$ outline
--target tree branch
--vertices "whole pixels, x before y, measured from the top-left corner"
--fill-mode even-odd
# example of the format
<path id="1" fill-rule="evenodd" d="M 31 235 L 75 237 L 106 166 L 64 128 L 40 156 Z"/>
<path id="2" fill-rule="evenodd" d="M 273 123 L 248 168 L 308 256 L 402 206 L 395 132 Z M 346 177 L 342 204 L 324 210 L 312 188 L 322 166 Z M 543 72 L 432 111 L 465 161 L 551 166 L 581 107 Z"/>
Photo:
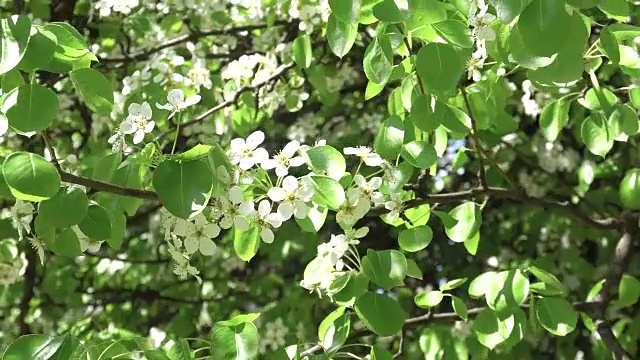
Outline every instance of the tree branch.
<path id="1" fill-rule="evenodd" d="M 508 189 L 492 187 L 484 188 L 480 187 L 464 191 L 441 194 L 418 194 L 420 198 L 410 200 L 405 203 L 405 209 L 417 207 L 426 204 L 452 203 L 471 200 L 479 196 L 488 196 L 496 198 L 508 199 L 528 204 L 559 211 L 564 213 L 571 218 L 598 229 L 616 229 L 620 220 L 611 218 L 603 219 L 593 219 L 583 213 L 576 207 L 568 203 L 558 202 L 553 201 L 542 198 L 531 197 L 523 193 Z M 367 216 L 378 216 L 386 213 L 389 211 L 381 207 L 371 211 Z"/>
<path id="2" fill-rule="evenodd" d="M 38 259 L 34 249 L 27 243 L 25 247 L 25 257 L 27 261 L 27 264 L 24 276 L 24 286 L 21 300 L 19 306 L 19 313 L 16 321 L 19 329 L 20 335 L 26 335 L 31 333 L 30 328 L 26 321 L 27 316 L 30 308 L 30 303 L 34 295 L 34 290 L 36 283 L 36 266 Z"/>
<path id="3" fill-rule="evenodd" d="M 182 44 L 190 41 L 194 42 L 201 38 L 210 36 L 233 35 L 243 32 L 256 30 L 270 27 L 269 24 L 260 24 L 250 25 L 224 29 L 216 29 L 204 31 L 197 31 L 172 38 L 157 46 L 150 48 L 127 54 L 121 57 L 113 57 L 99 58 L 100 62 L 107 63 L 136 61 L 148 59 L 150 56 L 164 49 Z M 291 22 L 280 20 L 276 20 L 272 26 L 282 26 L 291 24 Z"/>
<path id="4" fill-rule="evenodd" d="M 472 132 L 471 136 L 473 141 L 473 146 L 478 158 L 479 164 L 479 177 L 480 183 L 483 188 L 487 188 L 488 187 L 483 157 L 483 153 L 478 135 L 478 131 L 476 121 L 467 95 L 465 86 L 461 86 L 460 88 L 465 105 L 467 108 L 468 115 L 471 121 L 472 127 Z"/>
<path id="5" fill-rule="evenodd" d="M 611 322 L 607 317 L 607 310 L 610 304 L 617 294 L 618 289 L 622 276 L 628 269 L 633 253 L 633 240 L 637 238 L 640 232 L 638 228 L 638 216 L 631 213 L 624 213 L 622 217 L 621 230 L 620 228 L 621 236 L 616 246 L 614 256 L 608 267 L 603 288 L 598 298 L 603 304 L 595 314 L 596 320 L 596 329 L 605 345 L 612 353 L 614 360 L 630 360 L 634 357 L 624 349 L 613 332 Z"/>
<path id="6" fill-rule="evenodd" d="M 407 319 L 404 323 L 403 329 L 427 324 L 440 323 L 448 323 L 461 320 L 458 314 L 454 312 L 438 313 L 430 313 Z M 590 302 L 578 302 L 571 305 L 578 311 L 590 312 L 594 309 L 602 305 L 602 302 L 596 301 Z M 312 355 L 321 351 L 322 347 L 319 345 L 314 345 L 314 346 L 300 353 L 301 357 Z M 369 335 L 373 335 L 369 329 L 365 328 L 351 334 L 349 338 L 357 338 Z M 472 319 L 487 308 L 485 307 L 476 307 L 468 310 L 468 319 Z M 524 304 L 519 307 L 525 310 L 529 308 L 529 304 Z"/>

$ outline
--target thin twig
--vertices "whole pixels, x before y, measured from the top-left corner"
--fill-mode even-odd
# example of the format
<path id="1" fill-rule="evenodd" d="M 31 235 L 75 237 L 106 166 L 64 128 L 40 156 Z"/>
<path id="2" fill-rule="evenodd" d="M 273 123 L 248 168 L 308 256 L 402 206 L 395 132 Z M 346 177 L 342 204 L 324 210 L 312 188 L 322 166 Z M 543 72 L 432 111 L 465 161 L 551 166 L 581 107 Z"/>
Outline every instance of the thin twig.
<path id="1" fill-rule="evenodd" d="M 466 92 L 466 88 L 462 85 L 460 88 L 467 111 L 472 125 L 472 132 L 471 136 L 473 140 L 473 146 L 477 155 L 480 169 L 479 172 L 480 183 L 482 187 L 486 188 L 488 187 L 483 157 L 483 153 L 480 149 L 480 141 L 478 137 L 478 131 L 476 121 Z"/>

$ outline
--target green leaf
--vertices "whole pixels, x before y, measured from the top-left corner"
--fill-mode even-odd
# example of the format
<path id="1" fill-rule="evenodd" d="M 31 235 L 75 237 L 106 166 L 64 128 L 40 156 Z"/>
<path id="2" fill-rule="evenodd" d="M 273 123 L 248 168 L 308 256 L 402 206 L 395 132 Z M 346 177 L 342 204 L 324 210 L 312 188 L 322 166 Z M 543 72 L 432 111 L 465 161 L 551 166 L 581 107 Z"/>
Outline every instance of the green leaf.
<path id="1" fill-rule="evenodd" d="M 333 298 L 339 306 L 352 307 L 355 301 L 355 300 L 367 291 L 369 283 L 368 277 L 361 272 L 356 273 L 351 271 L 347 281 L 347 283 L 341 289 L 336 292 L 332 292 L 333 294 Z"/>
<path id="2" fill-rule="evenodd" d="M 325 222 L 328 212 L 328 208 L 319 207 L 315 203 L 309 210 L 306 218 L 301 219 L 294 217 L 297 223 L 303 231 L 314 233 L 316 233 L 321 229 Z"/>
<path id="3" fill-rule="evenodd" d="M 467 24 L 457 20 L 452 20 L 448 19 L 431 25 L 438 35 L 439 35 L 450 44 L 456 46 L 463 48 L 471 48 L 473 45 L 473 40 L 471 36 L 471 32 Z"/>
<path id="4" fill-rule="evenodd" d="M 173 360 L 189 360 L 193 359 L 193 357 L 187 340 L 182 339 L 177 341 L 176 341 L 169 351 L 169 357 Z"/>
<path id="5" fill-rule="evenodd" d="M 453 290 L 453 289 L 457 288 L 466 283 L 468 279 L 466 278 L 459 278 L 461 279 L 457 279 L 451 280 L 444 284 L 439 287 L 443 291 Z"/>
<path id="6" fill-rule="evenodd" d="M 313 202 L 320 206 L 335 210 L 339 209 L 339 208 L 345 200 L 345 192 L 339 182 L 332 178 L 325 176 L 314 175 L 309 177 L 310 180 L 314 187 L 315 192 L 312 198 Z"/>
<path id="7" fill-rule="evenodd" d="M 113 87 L 109 81 L 98 71 L 88 68 L 73 70 L 69 75 L 79 95 L 90 109 L 95 112 L 101 114 L 109 114 L 114 106 Z"/>
<path id="8" fill-rule="evenodd" d="M 468 309 L 466 305 L 463 300 L 458 297 L 452 295 L 451 297 L 452 303 L 452 307 L 454 311 L 462 320 L 467 321 L 468 319 Z"/>
<path id="9" fill-rule="evenodd" d="M 348 23 L 356 23 L 360 15 L 360 8 L 361 0 L 329 0 L 329 5 L 333 14 L 341 21 Z"/>
<path id="10" fill-rule="evenodd" d="M 444 294 L 440 291 L 427 291 L 419 294 L 415 296 L 414 300 L 416 305 L 419 307 L 428 309 L 429 308 L 434 307 L 440 304 L 444 297 Z"/>
<path id="11" fill-rule="evenodd" d="M 366 256 L 362 258 L 362 270 L 370 280 L 384 289 L 389 290 L 394 287 L 403 285 L 407 270 L 407 261 L 404 255 L 400 252 L 396 250 L 388 250 L 376 251 L 368 248 Z"/>
<path id="12" fill-rule="evenodd" d="M 44 360 L 51 359 L 61 347 L 65 340 L 66 336 L 50 336 L 33 334 L 31 335 L 24 335 L 13 341 L 6 349 L 2 358 L 4 360 L 11 360 L 40 359 Z"/>
<path id="13" fill-rule="evenodd" d="M 512 22 L 532 0 L 490 0 L 489 3 L 496 9 L 497 15 L 503 23 L 508 24 Z"/>
<path id="14" fill-rule="evenodd" d="M 514 323 L 513 318 L 508 318 L 502 321 L 495 312 L 489 308 L 484 308 L 476 317 L 473 322 L 472 328 L 476 335 L 479 342 L 489 349 L 493 349 L 507 339 L 513 329 Z"/>
<path id="15" fill-rule="evenodd" d="M 103 207 L 97 204 L 91 204 L 88 209 L 87 216 L 77 225 L 83 233 L 92 239 L 100 241 L 109 239 L 112 234 L 111 218 L 108 211 Z"/>
<path id="16" fill-rule="evenodd" d="M 113 249 L 119 250 L 124 240 L 126 228 L 126 216 L 120 212 L 116 212 L 112 211 L 110 214 L 111 236 L 106 240 L 108 245 Z"/>
<path id="17" fill-rule="evenodd" d="M 27 16 L 22 16 L 14 15 L 9 18 L 1 19 L 0 22 L 0 75 L 7 73 L 19 64 L 27 48 L 30 39 L 31 23 Z"/>
<path id="18" fill-rule="evenodd" d="M 258 357 L 259 334 L 254 324 L 249 322 L 233 327 L 217 327 L 212 330 L 211 337 L 211 345 L 210 349 L 212 358 L 223 360 L 245 360 L 254 359 Z"/>
<path id="19" fill-rule="evenodd" d="M 311 40 L 308 34 L 304 34 L 299 36 L 294 40 L 292 48 L 294 60 L 298 66 L 304 69 L 308 68 L 310 66 L 313 59 L 313 53 L 311 45 Z"/>
<path id="20" fill-rule="evenodd" d="M 446 227 L 445 232 L 450 239 L 455 242 L 464 242 L 474 236 L 479 231 L 482 221 L 481 211 L 478 205 L 473 202 L 467 202 L 458 206 L 450 211 L 449 215 L 458 221 L 453 227 Z"/>
<path id="21" fill-rule="evenodd" d="M 27 72 L 45 67 L 51 60 L 57 47 L 57 39 L 53 33 L 38 27 L 33 27 L 36 31 L 31 37 L 27 46 L 26 52 L 17 67 L 19 69 Z"/>
<path id="22" fill-rule="evenodd" d="M 379 345 L 374 345 L 371 349 L 370 356 L 370 360 L 393 360 L 393 355 L 387 350 Z"/>
<path id="23" fill-rule="evenodd" d="M 608 125 L 606 120 L 602 114 L 598 113 L 593 113 L 583 121 L 581 128 L 581 136 L 587 148 L 590 152 L 603 158 L 605 157 L 608 152 L 612 149 L 614 142 L 614 135 L 612 130 Z"/>
<path id="24" fill-rule="evenodd" d="M 608 57 L 611 62 L 616 63 L 620 63 L 620 54 L 619 45 L 617 40 L 613 34 L 611 30 L 610 26 L 606 26 L 601 29 L 600 34 L 600 40 L 598 48 L 601 50 L 604 55 Z"/>
<path id="25" fill-rule="evenodd" d="M 465 69 L 464 59 L 451 45 L 439 43 L 429 43 L 421 48 L 417 54 L 416 63 L 416 70 L 426 90 L 438 95 L 443 95 L 452 92 L 456 89 L 458 82 L 463 74 Z"/>
<path id="26" fill-rule="evenodd" d="M 564 2 L 553 0 L 533 0 L 522 12 L 519 17 L 518 24 L 518 30 L 522 38 L 523 44 L 532 54 L 542 56 L 550 56 L 560 51 L 566 43 L 567 37 L 557 35 L 563 33 L 570 18 L 566 11 Z"/>
<path id="27" fill-rule="evenodd" d="M 399 244 L 402 249 L 409 252 L 416 252 L 421 250 L 427 247 L 430 243 L 433 237 L 433 232 L 430 227 L 425 225 L 421 225 L 410 229 L 406 229 L 401 232 L 398 239 Z"/>
<path id="28" fill-rule="evenodd" d="M 201 161 L 192 161 L 178 162 L 170 160 L 165 160 L 156 167 L 153 177 L 153 185 L 163 206 L 174 215 L 181 218 L 186 219 L 190 218 L 200 213 L 207 206 L 211 193 L 213 185 L 212 174 L 208 165 Z"/>
<path id="29" fill-rule="evenodd" d="M 257 252 L 260 244 L 259 227 L 252 226 L 248 231 L 244 231 L 234 228 L 234 248 L 238 257 L 244 261 L 248 261 L 247 262 L 253 258 Z"/>
<path id="30" fill-rule="evenodd" d="M 534 266 L 530 266 L 527 270 L 532 274 L 538 279 L 543 282 L 558 290 L 562 294 L 564 291 L 564 287 L 562 283 L 552 274 L 538 267 Z"/>
<path id="31" fill-rule="evenodd" d="M 42 85 L 36 84 L 26 84 L 12 90 L 3 97 L 0 109 L 7 117 L 10 126 L 19 131 L 24 132 L 39 131 L 49 126 L 58 113 L 58 109 L 59 105 L 58 98 L 52 90 Z"/>
<path id="32" fill-rule="evenodd" d="M 366 50 L 363 62 L 364 71 L 367 78 L 373 82 L 380 85 L 385 84 L 391 75 L 393 66 L 391 60 L 387 55 L 384 50 L 381 43 L 383 40 L 376 37 L 369 45 Z"/>
<path id="33" fill-rule="evenodd" d="M 397 333 L 402 327 L 407 315 L 398 302 L 392 298 L 385 295 L 372 292 L 367 292 L 357 299 L 354 305 L 356 313 L 365 326 L 375 333 L 380 336 L 391 336 Z"/>
<path id="34" fill-rule="evenodd" d="M 54 231 L 47 231 L 41 235 L 48 249 L 49 249 L 59 256 L 75 257 L 82 254 L 80 243 L 77 235 L 71 228 L 66 228 L 64 229 L 57 229 Z"/>
<path id="35" fill-rule="evenodd" d="M 32 153 L 24 152 L 14 152 L 7 157 L 3 164 L 2 170 L 4 178 L 13 196 L 18 199 L 37 202 L 47 199 L 56 195 L 60 187 L 61 180 L 56 168 L 42 157 Z"/>
<path id="36" fill-rule="evenodd" d="M 438 157 L 435 149 L 432 145 L 425 141 L 416 140 L 404 145 L 401 154 L 402 158 L 414 167 L 421 169 L 427 169 L 434 165 L 437 161 Z"/>
<path id="37" fill-rule="evenodd" d="M 352 47 L 356 39 L 358 32 L 358 24 L 354 22 L 352 23 L 339 21 L 332 13 L 329 17 L 327 25 L 327 32 L 326 36 L 330 47 L 333 53 L 340 58 L 344 57 Z"/>
<path id="38" fill-rule="evenodd" d="M 436 106 L 435 113 L 441 113 L 443 117 L 442 124 L 445 128 L 454 133 L 462 135 L 469 133 L 472 127 L 472 123 L 470 118 L 465 112 L 461 110 L 456 107 L 440 102 L 436 102 Z"/>
<path id="39" fill-rule="evenodd" d="M 99 159 L 94 168 L 92 179 L 99 180 L 107 182 L 112 182 L 116 171 L 119 167 L 121 163 L 122 157 L 121 152 L 115 152 L 107 155 Z"/>
<path id="40" fill-rule="evenodd" d="M 374 150 L 383 158 L 390 161 L 394 161 L 402 149 L 405 131 L 405 127 L 401 118 L 397 115 L 393 115 L 386 120 L 379 129 L 374 142 Z"/>
<path id="41" fill-rule="evenodd" d="M 63 22 L 52 22 L 44 25 L 43 29 L 52 33 L 57 39 L 57 46 L 53 58 L 41 70 L 57 73 L 66 73 L 78 68 L 88 68 L 92 61 L 98 60 L 88 49 L 81 34 L 72 26 Z"/>
<path id="42" fill-rule="evenodd" d="M 445 117 L 446 106 L 445 108 L 442 103 L 436 106 L 436 100 L 429 95 L 425 94 L 416 97 L 412 103 L 411 111 L 411 115 L 410 117 L 414 125 L 419 129 L 423 131 L 429 132 L 433 131 L 441 125 Z"/>
<path id="43" fill-rule="evenodd" d="M 408 258 L 407 261 L 407 276 L 421 280 L 423 279 L 423 275 L 422 272 L 414 260 Z"/>
<path id="44" fill-rule="evenodd" d="M 558 336 L 565 336 L 570 333 L 575 329 L 577 322 L 577 313 L 571 304 L 562 298 L 554 297 L 546 297 L 539 299 L 536 303 L 536 316 L 541 325 L 549 332 Z"/>
<path id="45" fill-rule="evenodd" d="M 55 196 L 40 203 L 38 210 L 38 215 L 45 226 L 50 227 L 63 228 L 78 224 L 84 219 L 88 212 L 89 201 L 85 193 L 78 187 L 72 186 L 67 188 L 62 188 Z"/>
<path id="46" fill-rule="evenodd" d="M 624 274 L 621 279 L 619 284 L 618 291 L 618 299 L 613 302 L 617 308 L 621 308 L 631 306 L 637 303 L 640 296 L 640 281 L 632 275 Z"/>
<path id="47" fill-rule="evenodd" d="M 498 274 L 491 271 L 483 273 L 478 276 L 470 283 L 468 292 L 471 297 L 476 299 L 485 296 L 487 290 L 493 282 L 493 278 Z"/>
<path id="48" fill-rule="evenodd" d="M 485 293 L 487 304 L 499 314 L 507 313 L 511 309 L 519 306 L 525 302 L 529 293 L 529 280 L 524 276 L 520 270 L 511 270 L 509 271 L 503 271 L 492 277 L 488 288 Z"/>
<path id="49" fill-rule="evenodd" d="M 397 6 L 393 0 L 382 0 L 376 4 L 373 8 L 373 15 L 379 20 L 386 23 L 398 23 L 404 21 L 404 15 Z"/>
<path id="50" fill-rule="evenodd" d="M 324 174 L 336 180 L 340 180 L 344 176 L 346 169 L 346 163 L 344 157 L 339 151 L 332 147 L 327 145 L 322 146 L 318 146 L 306 151 L 306 155 L 308 158 L 308 163 L 314 170 L 314 172 Z"/>
<path id="51" fill-rule="evenodd" d="M 545 105 L 540 115 L 540 126 L 542 129 L 543 134 L 547 140 L 551 142 L 555 141 L 558 136 L 564 127 L 568 123 L 569 117 L 569 111 L 571 102 L 563 98 L 551 102 Z"/>
<path id="52" fill-rule="evenodd" d="M 249 322 L 253 322 L 255 320 L 259 317 L 260 317 L 261 313 L 248 313 L 246 314 L 239 314 L 234 316 L 230 319 L 229 320 L 221 321 L 216 322 L 217 325 L 222 326 L 236 326 L 245 323 Z"/>
<path id="53" fill-rule="evenodd" d="M 533 293 L 539 294 L 545 296 L 560 296 L 564 295 L 562 290 L 552 286 L 543 282 L 537 282 L 535 283 L 530 284 L 530 291 Z"/>
<path id="54" fill-rule="evenodd" d="M 350 331 L 351 325 L 349 313 L 345 313 L 345 307 L 341 307 L 327 315 L 318 328 L 318 337 L 322 344 L 323 348 L 330 352 L 339 348 L 346 342 Z"/>

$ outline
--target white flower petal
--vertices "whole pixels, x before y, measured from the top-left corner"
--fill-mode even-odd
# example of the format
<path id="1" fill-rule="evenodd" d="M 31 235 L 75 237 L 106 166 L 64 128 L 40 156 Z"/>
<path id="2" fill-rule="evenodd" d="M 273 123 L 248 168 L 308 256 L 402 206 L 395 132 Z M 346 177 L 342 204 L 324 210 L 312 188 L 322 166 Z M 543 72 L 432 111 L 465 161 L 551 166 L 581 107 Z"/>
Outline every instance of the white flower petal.
<path id="1" fill-rule="evenodd" d="M 228 197 L 230 201 L 234 204 L 239 204 L 244 201 L 244 195 L 242 191 L 239 186 L 234 186 L 229 189 L 229 195 Z"/>
<path id="2" fill-rule="evenodd" d="M 167 98 L 168 102 L 172 105 L 173 108 L 176 108 L 184 102 L 184 92 L 180 89 L 172 89 L 168 94 Z"/>
<path id="3" fill-rule="evenodd" d="M 261 131 L 255 131 L 255 132 L 248 136 L 246 141 L 247 145 L 248 146 L 252 149 L 255 149 L 264 141 L 265 137 L 264 133 Z M 268 158 L 268 153 L 267 156 Z"/>
<path id="4" fill-rule="evenodd" d="M 262 239 L 265 243 L 273 243 L 274 239 L 274 235 L 271 229 L 264 228 L 260 231 L 260 235 Z"/>
<path id="5" fill-rule="evenodd" d="M 284 189 L 282 188 L 277 188 L 273 187 L 275 188 L 270 188 L 267 193 L 268 197 L 273 201 L 275 202 L 279 202 L 285 199 L 286 197 L 286 193 Z"/>
<path id="6" fill-rule="evenodd" d="M 264 218 L 265 217 L 270 213 L 272 206 L 271 208 L 271 204 L 267 199 L 263 200 L 258 204 L 258 214 L 262 217 Z"/>
<path id="7" fill-rule="evenodd" d="M 297 179 L 293 176 L 288 176 L 284 178 L 282 183 L 282 187 L 285 191 L 289 193 L 295 191 L 299 187 Z"/>
<path id="8" fill-rule="evenodd" d="M 283 148 L 282 153 L 283 154 L 288 158 L 289 158 L 293 157 L 300 147 L 300 143 L 296 140 L 294 140 L 290 142 Z"/>
<path id="9" fill-rule="evenodd" d="M 278 213 L 284 221 L 288 220 L 293 216 L 294 210 L 294 206 L 290 203 L 292 202 L 284 202 L 279 204 L 277 211 Z"/>
<path id="10" fill-rule="evenodd" d="M 211 239 L 203 238 L 201 239 L 200 240 L 199 249 L 203 256 L 210 256 L 214 254 L 215 253 L 216 245 Z"/>
<path id="11" fill-rule="evenodd" d="M 200 244 L 198 239 L 194 237 L 189 237 L 185 238 L 184 243 L 185 250 L 187 254 L 191 254 L 195 253 L 198 249 Z"/>
<path id="12" fill-rule="evenodd" d="M 251 216 L 255 212 L 254 208 L 254 204 L 253 201 L 243 201 L 240 205 L 238 209 L 239 213 L 245 216 Z"/>
<path id="13" fill-rule="evenodd" d="M 249 230 L 250 226 L 248 222 L 245 218 L 237 216 L 234 219 L 234 225 L 237 229 L 241 231 L 245 231 Z"/>

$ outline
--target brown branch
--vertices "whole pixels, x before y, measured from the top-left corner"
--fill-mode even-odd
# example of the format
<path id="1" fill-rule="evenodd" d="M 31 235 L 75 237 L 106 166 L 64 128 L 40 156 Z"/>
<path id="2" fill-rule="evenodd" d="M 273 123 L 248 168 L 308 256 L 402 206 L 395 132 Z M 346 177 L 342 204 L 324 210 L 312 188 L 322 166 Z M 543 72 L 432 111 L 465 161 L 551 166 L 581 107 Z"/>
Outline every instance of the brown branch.
<path id="1" fill-rule="evenodd" d="M 27 264 L 24 276 L 24 284 L 22 296 L 19 306 L 19 313 L 16 321 L 19 329 L 20 335 L 26 335 L 31 333 L 30 327 L 27 323 L 26 318 L 30 309 L 30 303 L 35 294 L 34 290 L 36 283 L 36 277 L 37 255 L 32 247 L 28 243 L 25 247 L 25 255 L 27 262 Z"/>
<path id="2" fill-rule="evenodd" d="M 480 187 L 469 190 L 442 194 L 418 194 L 422 196 L 416 199 L 410 200 L 405 203 L 405 209 L 417 207 L 426 204 L 455 203 L 470 200 L 480 196 L 488 196 L 496 198 L 506 199 L 555 210 L 565 213 L 569 217 L 593 227 L 604 230 L 617 228 L 620 220 L 611 218 L 603 219 L 593 219 L 583 213 L 576 207 L 568 203 L 558 202 L 553 201 L 542 198 L 531 197 L 523 193 L 508 189 L 493 187 L 484 188 Z M 379 216 L 388 212 L 388 210 L 381 208 L 375 208 L 367 216 Z"/>
<path id="3" fill-rule="evenodd" d="M 404 321 L 403 329 L 425 324 L 444 323 L 449 323 L 461 320 L 458 314 L 454 312 L 438 313 L 433 313 L 429 312 L 429 313 L 408 319 Z M 597 301 L 593 301 L 589 302 L 578 302 L 571 305 L 578 311 L 590 313 L 596 308 L 601 306 L 603 302 Z M 354 332 L 348 337 L 351 339 L 358 338 L 369 335 L 373 335 L 370 329 L 365 328 Z M 321 351 L 323 348 L 319 345 L 315 345 L 310 348 L 300 353 L 301 357 L 312 355 Z M 476 307 L 468 310 L 468 320 L 473 318 L 486 309 L 486 307 Z M 520 307 L 524 310 L 529 309 L 529 304 L 522 304 Z"/>
<path id="4" fill-rule="evenodd" d="M 102 191 L 114 194 L 131 197 L 150 200 L 157 200 L 159 199 L 156 193 L 152 191 L 138 189 L 125 187 L 97 180 L 95 180 L 76 175 L 60 170 L 59 171 L 62 181 L 84 186 L 98 191 Z"/>
<path id="5" fill-rule="evenodd" d="M 145 60 L 155 53 L 167 48 L 179 45 L 190 41 L 194 42 L 201 38 L 211 36 L 234 35 L 243 32 L 267 28 L 271 26 L 267 24 L 257 24 L 253 25 L 250 25 L 224 29 L 216 29 L 204 31 L 195 31 L 191 33 L 182 35 L 168 40 L 160 45 L 147 49 L 142 50 L 119 57 L 113 57 L 99 58 L 99 61 L 104 63 L 113 62 L 123 62 Z M 276 20 L 272 26 L 282 26 L 291 24 L 290 22 L 282 20 Z"/>
<path id="6" fill-rule="evenodd" d="M 472 126 L 472 132 L 471 136 L 473 141 L 472 142 L 475 151 L 479 162 L 479 177 L 480 183 L 483 188 L 487 188 L 488 186 L 483 157 L 483 153 L 478 135 L 478 131 L 476 121 L 467 95 L 465 85 L 460 87 L 462 95 Z"/>
<path id="7" fill-rule="evenodd" d="M 603 304 L 595 314 L 596 322 L 596 329 L 605 345 L 612 353 L 614 360 L 630 360 L 634 357 L 624 349 L 616 337 L 612 330 L 612 323 L 607 317 L 607 310 L 610 304 L 617 294 L 618 289 L 622 276 L 628 269 L 633 253 L 633 241 L 637 238 L 640 233 L 638 226 L 638 216 L 631 213 L 625 213 L 622 215 L 621 230 L 620 228 L 621 236 L 616 246 L 614 256 L 608 267 L 603 288 L 598 298 Z"/>
<path id="8" fill-rule="evenodd" d="M 51 158 L 51 162 L 55 167 L 58 171 L 61 171 L 61 167 L 54 149 L 52 145 L 52 140 L 49 135 L 47 130 L 45 129 L 41 131 L 41 132 L 45 145 L 49 153 Z"/>
<path id="9" fill-rule="evenodd" d="M 232 99 L 223 102 L 205 111 L 193 119 L 180 124 L 181 129 L 188 126 L 201 122 L 214 113 L 227 107 L 234 105 L 242 94 L 247 91 L 255 91 L 272 82 L 277 79 L 295 66 L 294 62 L 286 65 L 282 65 L 273 75 L 263 81 L 250 86 L 244 86 L 237 91 Z M 169 130 L 162 133 L 155 138 L 154 141 L 161 139 L 173 132 L 173 130 Z"/>

